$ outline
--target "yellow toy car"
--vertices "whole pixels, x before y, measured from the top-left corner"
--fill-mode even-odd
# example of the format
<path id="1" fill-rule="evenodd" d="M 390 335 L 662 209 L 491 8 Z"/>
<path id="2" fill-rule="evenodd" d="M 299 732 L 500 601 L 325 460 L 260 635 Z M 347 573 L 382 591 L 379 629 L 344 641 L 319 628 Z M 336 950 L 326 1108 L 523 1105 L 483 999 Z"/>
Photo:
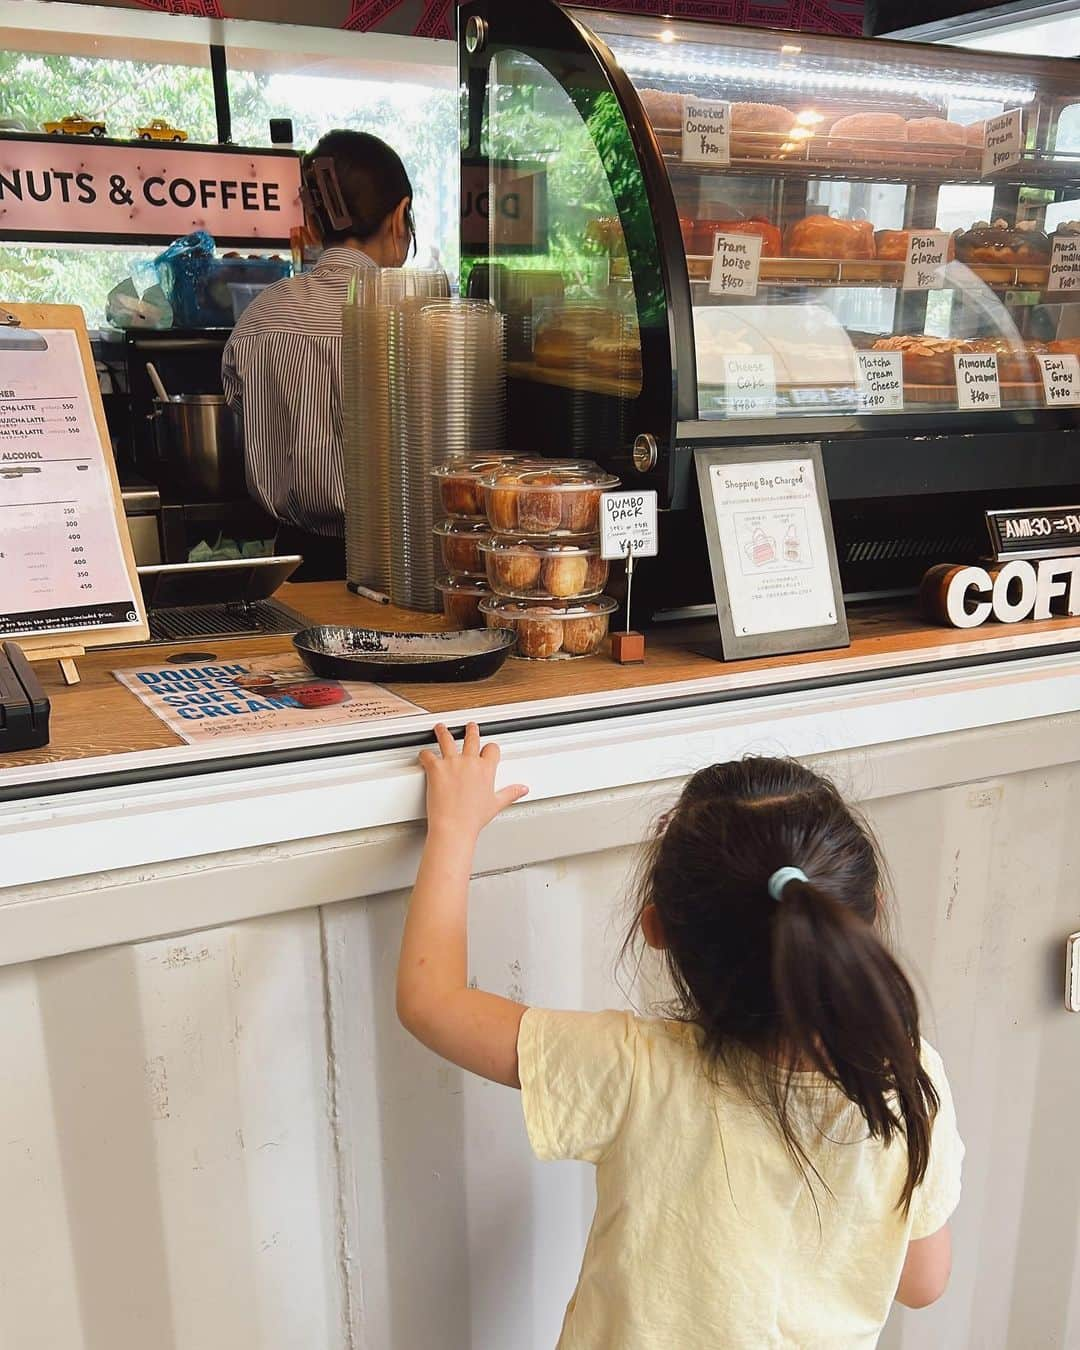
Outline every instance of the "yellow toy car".
<path id="1" fill-rule="evenodd" d="M 66 116 L 57 121 L 46 122 L 42 124 L 43 130 L 49 135 L 90 135 L 96 138 L 104 137 L 106 133 L 106 125 L 104 121 L 77 114 Z"/>
<path id="2" fill-rule="evenodd" d="M 161 140 L 179 142 L 188 141 L 188 133 L 172 126 L 165 120 L 155 118 L 146 125 L 135 130 L 139 139 L 144 141 Z"/>

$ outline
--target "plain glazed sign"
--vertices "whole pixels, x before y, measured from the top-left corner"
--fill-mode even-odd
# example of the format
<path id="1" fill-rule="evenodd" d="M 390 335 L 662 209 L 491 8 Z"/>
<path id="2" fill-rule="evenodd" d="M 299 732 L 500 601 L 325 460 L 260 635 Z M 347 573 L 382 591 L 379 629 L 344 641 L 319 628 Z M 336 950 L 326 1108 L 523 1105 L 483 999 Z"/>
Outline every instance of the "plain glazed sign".
<path id="1" fill-rule="evenodd" d="M 290 229 L 302 223 L 299 158 L 292 154 L 137 145 L 98 144 L 66 138 L 0 137 L 0 240 L 73 237 L 90 240 L 105 238 L 112 242 L 167 242 L 196 230 L 205 230 L 222 244 L 288 245 Z"/>

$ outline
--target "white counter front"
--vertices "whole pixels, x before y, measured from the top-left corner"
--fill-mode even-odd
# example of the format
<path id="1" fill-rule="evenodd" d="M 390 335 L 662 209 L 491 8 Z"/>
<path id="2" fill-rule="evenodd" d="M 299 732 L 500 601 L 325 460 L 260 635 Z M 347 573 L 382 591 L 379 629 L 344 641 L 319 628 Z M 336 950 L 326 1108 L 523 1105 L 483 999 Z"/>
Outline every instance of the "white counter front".
<path id="1" fill-rule="evenodd" d="M 589 1169 L 532 1162 L 513 1092 L 466 1078 L 410 1041 L 393 1017 L 393 980 L 403 907 L 422 839 L 422 782 L 411 747 L 32 797 L 0 804 L 0 998 L 7 1091 L 0 1106 L 0 1200 L 10 1220 L 0 1226 L 0 1344 L 31 1350 L 551 1350 L 577 1267 L 591 1205 Z M 969 1150 L 952 1288 L 939 1308 L 893 1319 L 884 1350 L 1025 1350 L 1034 1345 L 1080 1346 L 1080 1176 L 1069 1147 L 1080 1099 L 1075 1063 L 1080 1020 L 1064 1011 L 1064 938 L 1080 926 L 1080 660 L 1064 654 L 965 669 L 590 720 L 504 734 L 505 776 L 529 782 L 534 792 L 483 836 L 473 897 L 471 972 L 482 985 L 537 1003 L 589 1007 L 625 1002 L 614 971 L 634 850 L 685 777 L 703 764 L 749 752 L 792 753 L 830 771 L 877 828 L 894 878 L 899 942 L 925 989 L 930 1034 L 946 1057 Z"/>

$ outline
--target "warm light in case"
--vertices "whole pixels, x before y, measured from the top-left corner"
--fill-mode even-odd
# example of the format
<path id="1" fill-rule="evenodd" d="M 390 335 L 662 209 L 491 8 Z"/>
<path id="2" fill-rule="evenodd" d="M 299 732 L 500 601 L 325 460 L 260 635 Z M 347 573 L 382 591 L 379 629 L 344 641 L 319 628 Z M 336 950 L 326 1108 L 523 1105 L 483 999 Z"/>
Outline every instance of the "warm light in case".
<path id="1" fill-rule="evenodd" d="M 781 45 L 780 51 L 782 55 L 792 56 L 800 54 L 802 50 L 802 46 L 786 43 Z"/>
<path id="2" fill-rule="evenodd" d="M 669 44 L 673 43 L 675 40 L 675 32 L 668 27 L 660 32 L 659 39 L 662 43 Z"/>

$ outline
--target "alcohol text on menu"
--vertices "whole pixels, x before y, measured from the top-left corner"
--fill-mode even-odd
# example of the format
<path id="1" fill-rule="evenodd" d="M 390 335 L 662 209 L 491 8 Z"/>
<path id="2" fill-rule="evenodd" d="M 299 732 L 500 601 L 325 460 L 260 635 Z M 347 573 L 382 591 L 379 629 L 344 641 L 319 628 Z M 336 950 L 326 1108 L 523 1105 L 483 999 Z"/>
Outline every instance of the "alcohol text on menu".
<path id="1" fill-rule="evenodd" d="M 908 238 L 908 246 L 902 283 L 902 290 L 920 290 L 941 289 L 945 286 L 944 270 L 947 264 L 950 235 L 942 231 L 910 231 Z"/>
<path id="2" fill-rule="evenodd" d="M 684 113 L 682 131 L 682 161 L 688 163 L 726 165 L 730 163 L 731 104 L 725 101 L 702 100 L 686 97 L 684 104 Z"/>
<path id="3" fill-rule="evenodd" d="M 813 460 L 794 459 L 712 465 L 710 475 L 732 624 L 737 637 L 829 626 L 837 622 L 836 603 Z"/>
<path id="4" fill-rule="evenodd" d="M 984 176 L 1020 162 L 1022 151 L 1022 114 L 1020 109 L 1013 109 L 998 116 L 987 119 L 984 125 L 984 146 L 982 156 L 981 171 Z"/>
<path id="5" fill-rule="evenodd" d="M 958 408 L 966 410 L 1001 408 L 1000 387 L 997 360 L 995 353 L 980 354 L 958 354 L 954 355 Z"/>
<path id="6" fill-rule="evenodd" d="M 858 401 L 860 410 L 879 412 L 903 410 L 903 394 L 902 353 L 867 351 L 858 353 L 859 375 Z"/>
<path id="7" fill-rule="evenodd" d="M 725 410 L 730 417 L 776 416 L 776 386 L 774 360 L 769 354 L 743 356 L 724 356 L 723 361 L 726 397 Z"/>
<path id="8" fill-rule="evenodd" d="M 717 233 L 714 237 L 714 251 L 708 291 L 713 295 L 733 295 L 756 296 L 758 288 L 763 240 L 759 235 Z"/>
<path id="9" fill-rule="evenodd" d="M 1047 288 L 1048 292 L 1073 291 L 1080 289 L 1080 234 L 1064 234 L 1059 230 L 1055 232 L 1049 266 L 1049 278 Z"/>
<path id="10" fill-rule="evenodd" d="M 655 490 L 607 492 L 601 495 L 601 557 L 610 560 L 621 559 L 632 553 L 634 557 L 655 557 L 658 551 L 657 494 Z"/>
<path id="11" fill-rule="evenodd" d="M 139 622 L 121 543 L 110 479 L 90 398 L 76 334 L 68 330 L 42 330 L 48 350 L 14 352 L 4 358 L 0 388 L 0 637 L 18 637 L 65 631 L 120 628 Z"/>
<path id="12" fill-rule="evenodd" d="M 1045 401 L 1048 406 L 1060 406 L 1080 403 L 1080 360 L 1075 354 L 1063 354 L 1059 355 L 1041 355 L 1037 357 L 1041 372 Z"/>

